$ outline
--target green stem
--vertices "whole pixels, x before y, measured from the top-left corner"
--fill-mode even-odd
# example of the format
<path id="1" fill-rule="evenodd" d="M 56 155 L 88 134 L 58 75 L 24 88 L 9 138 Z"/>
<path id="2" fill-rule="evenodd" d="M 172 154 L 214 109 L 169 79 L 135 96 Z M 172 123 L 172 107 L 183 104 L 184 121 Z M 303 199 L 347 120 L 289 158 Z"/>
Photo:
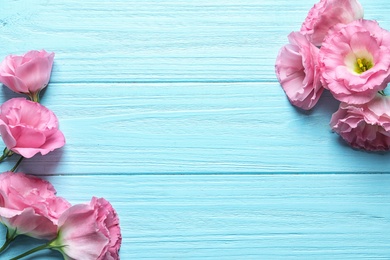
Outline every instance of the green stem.
<path id="1" fill-rule="evenodd" d="M 4 243 L 0 249 L 0 254 L 7 249 L 7 248 L 16 237 L 17 236 L 16 232 L 17 233 L 16 229 L 14 230 L 13 230 L 12 234 L 10 234 L 9 229 L 10 228 L 7 228 L 6 239 L 5 243 Z"/>
<path id="2" fill-rule="evenodd" d="M 10 171 L 13 172 L 15 172 L 18 167 L 24 158 L 25 157 L 21 156 L 15 165 Z"/>
<path id="3" fill-rule="evenodd" d="M 48 243 L 38 246 L 23 253 L 10 259 L 11 260 L 17 260 L 34 253 L 45 249 L 53 249 L 65 247 L 62 245 L 53 245 L 53 242 L 57 241 L 55 240 L 51 241 L 48 242 Z"/>
<path id="4" fill-rule="evenodd" d="M 6 147 L 5 149 L 4 147 L 3 153 L 0 157 L 0 162 L 1 162 L 8 157 L 12 156 L 14 153 Z"/>
<path id="5" fill-rule="evenodd" d="M 11 260 L 15 260 L 20 259 L 24 257 L 39 251 L 46 249 L 51 248 L 50 246 L 50 242 L 45 244 L 44 244 L 29 250 L 17 256 L 10 259 Z"/>
<path id="6" fill-rule="evenodd" d="M 33 101 L 39 103 L 40 101 L 40 91 L 36 91 L 35 93 L 29 93 L 28 96 L 30 97 L 31 101 Z"/>
<path id="7" fill-rule="evenodd" d="M 379 94 L 383 96 L 386 96 L 385 92 L 383 91 L 385 90 L 382 90 L 378 91 Z"/>

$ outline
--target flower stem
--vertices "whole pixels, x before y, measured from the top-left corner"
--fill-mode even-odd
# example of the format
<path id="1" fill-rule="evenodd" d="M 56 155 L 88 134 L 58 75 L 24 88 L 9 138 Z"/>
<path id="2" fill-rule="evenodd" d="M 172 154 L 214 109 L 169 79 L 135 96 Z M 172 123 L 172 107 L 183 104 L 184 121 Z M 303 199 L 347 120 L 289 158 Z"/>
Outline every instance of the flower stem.
<path id="1" fill-rule="evenodd" d="M 0 254 L 7 249 L 7 248 L 16 237 L 17 236 L 16 232 L 17 233 L 16 229 L 11 233 L 9 232 L 9 228 L 7 228 L 6 239 L 5 243 L 1 246 L 0 250 Z"/>
<path id="2" fill-rule="evenodd" d="M 3 153 L 0 157 L 0 162 L 1 162 L 8 157 L 12 156 L 14 153 L 6 147 L 5 149 L 4 147 Z"/>
<path id="3" fill-rule="evenodd" d="M 53 249 L 65 247 L 62 245 L 53 245 L 53 243 L 55 240 L 51 241 L 48 242 L 48 243 L 38 246 L 27 251 L 21 254 L 10 259 L 11 260 L 17 260 L 34 253 L 45 249 Z"/>
<path id="4" fill-rule="evenodd" d="M 30 92 L 28 95 L 30 97 L 31 101 L 33 101 L 39 103 L 40 101 L 40 91 L 37 91 L 33 93 Z"/>
<path id="5" fill-rule="evenodd" d="M 45 244 L 44 244 L 29 250 L 21 254 L 10 259 L 11 260 L 15 260 L 20 259 L 24 257 L 39 251 L 50 248 L 50 242 Z"/>
<path id="6" fill-rule="evenodd" d="M 21 156 L 15 165 L 10 171 L 13 172 L 15 172 L 18 167 L 24 158 L 25 157 Z"/>

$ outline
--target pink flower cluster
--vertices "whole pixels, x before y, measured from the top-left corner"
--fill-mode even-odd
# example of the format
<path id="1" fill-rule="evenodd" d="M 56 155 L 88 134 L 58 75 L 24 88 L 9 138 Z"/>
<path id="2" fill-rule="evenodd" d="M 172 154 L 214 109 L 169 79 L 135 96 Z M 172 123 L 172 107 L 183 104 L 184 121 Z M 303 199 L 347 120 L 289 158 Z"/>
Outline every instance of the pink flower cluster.
<path id="1" fill-rule="evenodd" d="M 0 174 L 0 222 L 7 227 L 6 241 L 0 249 L 0 255 L 18 235 L 26 235 L 34 238 L 50 240 L 46 244 L 16 257 L 13 259 L 18 259 L 28 254 L 44 249 L 52 249 L 60 251 L 65 259 L 108 260 L 119 259 L 119 251 L 121 244 L 121 234 L 118 215 L 110 203 L 103 198 L 97 198 L 93 197 L 89 203 L 72 205 L 63 198 L 56 196 L 56 190 L 49 182 L 34 176 L 14 172 L 23 158 L 30 158 L 39 153 L 43 155 L 63 146 L 65 142 L 64 134 L 59 130 L 58 120 L 54 113 L 39 103 L 40 97 L 40 91 L 48 85 L 53 64 L 54 54 L 43 51 L 31 51 L 22 56 L 8 55 L 0 65 L 0 82 L 15 92 L 27 95 L 29 99 L 23 98 L 13 98 L 0 105 L 0 133 L 6 147 L 3 154 L 0 158 L 0 162 L 16 153 L 21 156 L 17 164 L 12 170 Z"/>
<path id="2" fill-rule="evenodd" d="M 39 94 L 41 90 L 47 86 L 50 78 L 54 56 L 54 53 L 48 53 L 44 50 L 40 51 L 31 51 L 22 56 L 8 55 L 0 65 L 0 82 L 15 92 L 28 95 L 31 100 L 23 98 L 14 98 L 7 101 L 0 106 L 0 134 L 9 152 L 16 153 L 21 155 L 26 158 L 30 158 L 38 153 L 44 155 L 55 149 L 62 147 L 65 143 L 65 139 L 63 134 L 58 128 L 58 122 L 57 118 L 53 112 L 39 103 Z"/>
<path id="3" fill-rule="evenodd" d="M 291 104 L 305 110 L 312 109 L 317 103 L 323 91 L 329 91 L 340 103 L 340 107 L 333 115 L 330 122 L 331 129 L 339 134 L 348 144 L 355 148 L 373 151 L 385 151 L 390 149 L 390 97 L 385 96 L 385 90 L 390 80 L 390 32 L 380 27 L 376 21 L 363 19 L 363 8 L 357 0 L 320 0 L 320 2 L 314 5 L 303 23 L 300 31 L 292 32 L 288 37 L 289 43 L 281 48 L 276 60 L 275 71 L 278 79 Z"/>
<path id="4" fill-rule="evenodd" d="M 93 198 L 89 203 L 72 205 L 64 199 L 56 196 L 56 192 L 54 188 L 49 182 L 33 176 L 29 176 L 22 173 L 6 172 L 0 175 L 0 220 L 8 229 L 8 239 L 12 240 L 18 235 L 26 235 L 40 239 L 46 239 L 50 240 L 46 248 L 58 250 L 63 254 L 65 259 L 108 260 L 119 259 L 119 250 L 121 242 L 121 235 L 117 213 L 109 202 L 103 198 Z"/>

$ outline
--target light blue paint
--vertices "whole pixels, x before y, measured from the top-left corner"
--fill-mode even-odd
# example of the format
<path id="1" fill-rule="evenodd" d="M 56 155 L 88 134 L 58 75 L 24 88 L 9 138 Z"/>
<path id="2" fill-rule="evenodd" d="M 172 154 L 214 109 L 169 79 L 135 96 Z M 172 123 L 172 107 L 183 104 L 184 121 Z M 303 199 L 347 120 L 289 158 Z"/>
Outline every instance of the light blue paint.
<path id="1" fill-rule="evenodd" d="M 287 33 L 298 29 L 314 1 L 261 0 L 139 1 L 77 1 L 26 0 L 0 2 L 0 60 L 10 53 L 21 54 L 32 49 L 45 49 L 56 53 L 51 82 L 41 102 L 56 113 L 67 140 L 66 146 L 44 157 L 40 156 L 24 161 L 20 169 L 25 172 L 40 175 L 54 183 L 59 195 L 75 203 L 87 202 L 93 196 L 104 197 L 110 200 L 119 212 L 123 234 L 122 259 L 352 259 L 390 259 L 390 193 L 390 158 L 388 153 L 370 153 L 354 150 L 344 144 L 328 127 L 330 117 L 339 104 L 326 92 L 313 112 L 303 113 L 293 108 L 288 102 L 274 75 L 274 63 L 279 48 L 287 42 Z M 366 19 L 378 19 L 382 27 L 390 29 L 389 8 L 387 2 L 362 0 Z M 0 259 L 7 259 L 40 243 L 26 238 L 20 238 Z M 61 259 L 59 254 L 46 251 L 32 259 Z M 0 92 L 0 102 L 18 95 L 4 88 Z M 2 171 L 10 169 L 17 158 L 0 164 Z M 5 230 L 0 229 L 0 239 Z"/>

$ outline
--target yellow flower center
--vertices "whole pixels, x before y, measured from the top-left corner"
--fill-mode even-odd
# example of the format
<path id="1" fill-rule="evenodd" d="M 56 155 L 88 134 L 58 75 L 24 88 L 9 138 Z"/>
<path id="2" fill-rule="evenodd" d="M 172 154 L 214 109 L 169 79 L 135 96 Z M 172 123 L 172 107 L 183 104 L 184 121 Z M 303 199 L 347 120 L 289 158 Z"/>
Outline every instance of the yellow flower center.
<path id="1" fill-rule="evenodd" d="M 364 58 L 357 58 L 356 60 L 355 67 L 354 71 L 359 74 L 361 74 L 366 71 L 372 68 L 374 65 L 372 61 L 368 59 Z"/>

